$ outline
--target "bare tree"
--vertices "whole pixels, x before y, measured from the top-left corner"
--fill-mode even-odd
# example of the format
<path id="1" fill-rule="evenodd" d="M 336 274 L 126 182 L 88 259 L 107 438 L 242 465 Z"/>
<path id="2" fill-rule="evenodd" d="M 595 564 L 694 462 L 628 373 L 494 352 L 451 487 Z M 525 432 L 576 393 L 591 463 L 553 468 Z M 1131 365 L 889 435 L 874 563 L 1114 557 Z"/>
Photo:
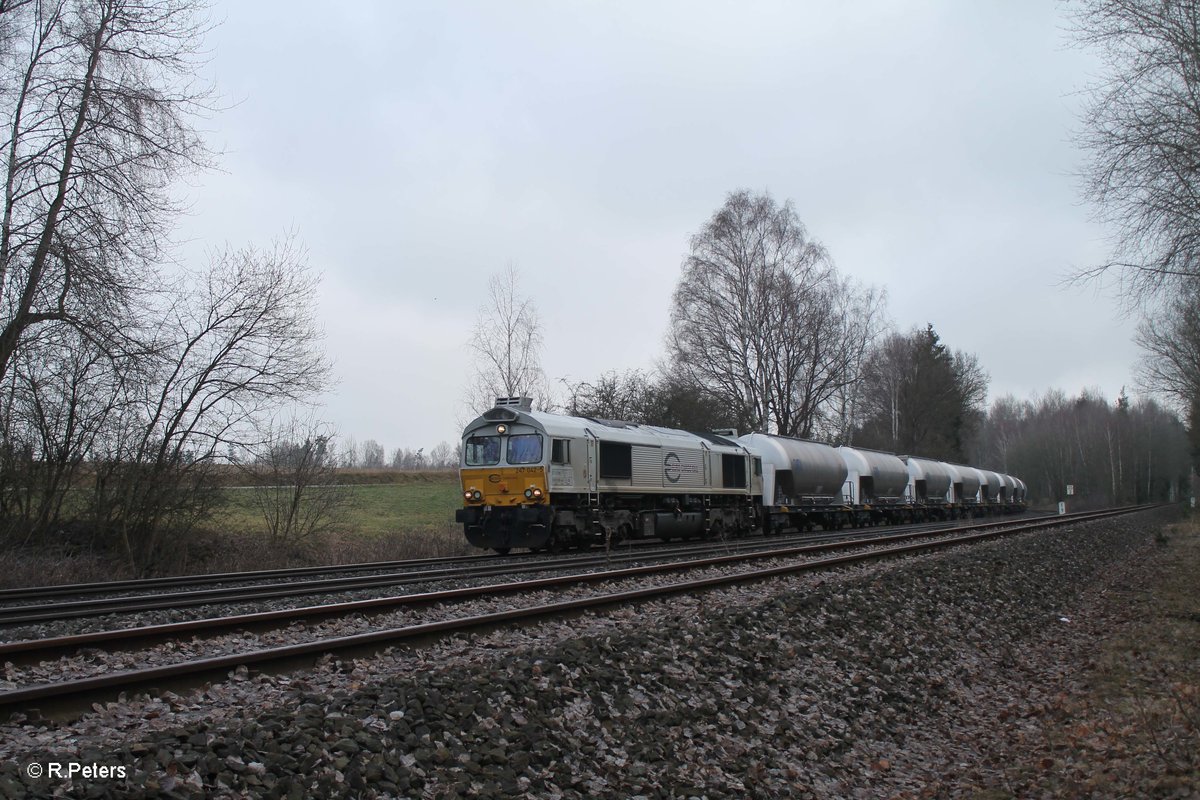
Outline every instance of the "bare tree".
<path id="1" fill-rule="evenodd" d="M 1083 0 L 1075 17 L 1077 41 L 1099 51 L 1107 71 L 1093 88 L 1080 143 L 1092 154 L 1085 192 L 1097 204 L 1101 219 L 1113 226 L 1118 235 L 1113 259 L 1083 274 L 1091 277 L 1115 270 L 1133 300 L 1144 300 L 1166 287 L 1200 279 L 1200 114 L 1200 5 L 1194 0 Z"/>
<path id="2" fill-rule="evenodd" d="M 326 531 L 340 521 L 351 498 L 346 488 L 337 484 L 337 462 L 334 438 L 327 425 L 311 419 L 292 418 L 269 428 L 262 442 L 251 450 L 252 460 L 243 466 L 243 472 L 254 481 L 253 496 L 273 542 L 293 542 Z"/>
<path id="3" fill-rule="evenodd" d="M 448 442 L 442 441 L 430 451 L 428 462 L 429 469 L 451 469 L 457 467 L 459 462 L 454 448 Z"/>
<path id="4" fill-rule="evenodd" d="M 915 347 L 911 336 L 892 334 L 878 344 L 868 357 L 865 370 L 867 376 L 859 390 L 859 412 L 862 416 L 861 429 L 854 438 L 859 441 L 866 434 L 866 442 L 873 446 L 894 450 L 898 448 L 901 438 L 902 407 L 906 401 L 905 395 L 911 380 L 911 365 L 916 360 Z"/>
<path id="5" fill-rule="evenodd" d="M 999 453 L 980 454 L 988 460 L 977 462 L 1017 475 L 1027 483 L 1033 502 L 1053 502 L 1067 499 L 1066 486 L 1074 486 L 1073 499 L 1085 505 L 1176 500 L 1187 483 L 1189 465 L 1187 432 L 1177 418 L 1151 401 L 1132 402 L 1123 395 L 1112 404 L 1097 390 L 1087 390 L 1072 398 L 1056 390 L 1022 404 L 1010 399 L 994 404 L 985 426 L 984 443 L 1002 436 L 1006 446 L 1003 465 L 997 460 Z"/>
<path id="6" fill-rule="evenodd" d="M 956 461 L 965 461 L 968 447 L 983 416 L 983 405 L 986 399 L 988 378 L 975 356 L 947 348 L 931 325 L 904 335 L 893 335 L 880 344 L 869 359 L 863 389 L 864 424 L 855 436 L 856 444 L 888 450 Z"/>
<path id="7" fill-rule="evenodd" d="M 0 487 L 0 517 L 8 531 L 20 534 L 26 542 L 58 528 L 68 490 L 82 480 L 82 466 L 95 452 L 95 443 L 123 401 L 122 366 L 67 324 L 56 323 L 44 326 L 15 355 L 0 400 Z"/>
<path id="8" fill-rule="evenodd" d="M 820 336 L 809 334 L 814 339 L 820 339 L 824 344 L 824 348 L 814 348 L 814 354 L 820 354 L 820 358 L 813 358 L 805 380 L 801 414 L 811 421 L 798 435 L 806 437 L 816 435 L 829 441 L 847 443 L 852 439 L 854 428 L 860 421 L 860 403 L 866 360 L 873 346 L 890 326 L 886 313 L 886 290 L 860 285 L 852 279 L 846 278 L 835 282 L 826 299 L 827 307 L 826 314 L 818 319 L 825 329 Z"/>
<path id="9" fill-rule="evenodd" d="M 1013 395 L 1006 395 L 996 399 L 992 404 L 984 420 L 969 461 L 974 464 L 990 464 L 1007 473 L 1012 471 L 1010 453 L 1018 446 L 1025 432 L 1027 421 L 1032 414 L 1032 407 L 1030 403 L 1017 400 Z"/>
<path id="10" fill-rule="evenodd" d="M 0 96 L 6 130 L 2 147 L 4 194 L 0 231 L 0 380 L 8 372 L 14 353 L 32 331 L 53 321 L 71 324 L 98 341 L 123 338 L 125 313 L 135 297 L 158 282 L 151 276 L 177 208 L 169 190 L 178 176 L 209 163 L 210 155 L 191 124 L 196 115 L 205 113 L 209 92 L 195 83 L 198 40 L 206 29 L 192 0 L 43 0 L 3 8 L 3 69 L 12 82 Z"/>
<path id="11" fill-rule="evenodd" d="M 1138 380 L 1142 387 L 1164 398 L 1180 411 L 1188 412 L 1195 398 L 1200 397 L 1200 283 L 1164 301 L 1157 315 L 1146 318 L 1138 328 L 1134 339 L 1144 354 L 1138 368 Z M 1193 426 L 1200 420 L 1192 420 Z"/>
<path id="12" fill-rule="evenodd" d="M 361 461 L 359 447 L 355 438 L 351 436 L 344 442 L 340 459 L 340 466 L 347 468 L 353 468 L 361 466 Z"/>
<path id="13" fill-rule="evenodd" d="M 849 330 L 869 331 L 872 327 L 850 317 L 878 304 L 859 297 L 860 288 L 838 275 L 822 245 L 809 238 L 790 201 L 779 207 L 769 194 L 754 195 L 744 190 L 729 194 L 724 204 L 693 239 L 674 295 L 667 346 L 671 373 L 697 390 L 712 396 L 730 410 L 738 429 L 773 430 L 785 435 L 811 435 L 838 389 L 851 383 L 855 374 L 843 342 Z"/>
<path id="14" fill-rule="evenodd" d="M 611 369 L 592 381 L 563 382 L 567 386 L 568 397 L 566 403 L 568 413 L 572 415 L 653 424 L 661 424 L 653 418 L 654 390 L 652 377 L 639 370 L 629 370 L 622 375 Z"/>
<path id="15" fill-rule="evenodd" d="M 424 448 L 419 448 L 414 451 L 407 448 L 396 448 L 393 452 L 391 464 L 392 469 L 405 470 L 419 470 L 427 467 L 427 460 L 424 453 Z"/>
<path id="16" fill-rule="evenodd" d="M 328 386 L 329 366 L 320 346 L 322 336 L 315 323 L 313 301 L 317 279 L 305 265 L 303 253 L 286 240 L 265 253 L 249 249 L 218 254 L 206 273 L 193 275 L 171 293 L 177 298 L 161 313 L 161 322 L 145 335 L 151 346 L 123 378 L 130 400 L 125 411 L 112 420 L 104 459 L 97 464 L 96 520 L 100 531 L 119 540 L 134 569 L 144 570 L 152 563 L 165 536 L 186 531 L 205 515 L 213 483 L 211 467 L 229 447 L 242 449 L 257 442 L 266 420 L 279 406 L 304 402 Z"/>
<path id="17" fill-rule="evenodd" d="M 467 403 L 474 414 L 492 407 L 495 397 L 530 396 L 541 409 L 551 406 L 549 390 L 541 364 L 542 330 L 533 300 L 520 293 L 518 270 L 512 264 L 490 278 L 488 301 L 479 309 L 477 321 L 469 343 L 475 354 L 475 373 L 468 389 Z"/>
<path id="18" fill-rule="evenodd" d="M 585 417 L 612 419 L 696 431 L 709 431 L 733 426 L 735 422 L 731 414 L 712 395 L 701 392 L 670 374 L 646 373 L 640 370 L 629 370 L 624 373 L 607 371 L 593 381 L 564 382 L 567 389 L 566 409 L 568 413 Z"/>
<path id="19" fill-rule="evenodd" d="M 362 448 L 361 466 L 370 469 L 377 469 L 384 467 L 385 455 L 385 450 L 378 442 L 372 439 L 368 439 L 362 443 Z"/>

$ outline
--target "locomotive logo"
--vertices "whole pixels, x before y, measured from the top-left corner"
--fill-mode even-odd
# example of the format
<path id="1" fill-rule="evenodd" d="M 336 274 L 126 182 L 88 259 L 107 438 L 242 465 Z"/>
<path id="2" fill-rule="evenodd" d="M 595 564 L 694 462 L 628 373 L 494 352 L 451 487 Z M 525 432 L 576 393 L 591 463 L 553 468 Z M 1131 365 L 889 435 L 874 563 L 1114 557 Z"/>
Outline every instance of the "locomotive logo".
<path id="1" fill-rule="evenodd" d="M 664 476 L 670 483 L 676 483 L 681 479 L 680 459 L 677 453 L 669 452 L 664 456 Z"/>

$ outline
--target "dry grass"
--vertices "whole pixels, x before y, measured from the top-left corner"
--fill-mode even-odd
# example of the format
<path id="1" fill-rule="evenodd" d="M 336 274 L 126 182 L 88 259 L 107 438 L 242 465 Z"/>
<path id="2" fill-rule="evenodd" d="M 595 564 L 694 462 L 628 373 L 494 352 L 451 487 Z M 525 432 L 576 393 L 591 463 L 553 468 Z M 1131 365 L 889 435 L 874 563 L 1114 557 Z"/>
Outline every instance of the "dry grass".
<path id="1" fill-rule="evenodd" d="M 336 472 L 336 482 L 343 485 L 382 484 L 405 484 L 436 483 L 458 479 L 458 469 L 421 470 L 401 470 L 389 468 L 370 469 L 364 468 L 338 468 Z M 248 473 L 244 468 L 225 465 L 218 465 L 216 469 L 218 484 L 225 486 L 240 486 L 255 482 L 256 475 L 252 472 Z"/>
<path id="2" fill-rule="evenodd" d="M 89 552 L 73 554 L 57 554 L 5 547 L 0 550 L 0 588 L 11 588 L 108 581 L 132 577 L 125 565 Z"/>
<path id="3" fill-rule="evenodd" d="M 239 535 L 206 531 L 195 534 L 186 542 L 180 542 L 166 555 L 155 575 L 183 575 L 463 555 L 471 551 L 459 526 L 449 525 L 440 529 L 426 528 L 375 535 L 333 533 L 317 536 L 302 542 L 269 547 L 262 535 Z M 95 552 L 50 553 L 29 549 L 0 549 L 0 588 L 35 586 L 119 580 L 137 577 L 120 558 Z"/>
<path id="4" fill-rule="evenodd" d="M 1170 526 L 1159 541 L 1172 568 L 1162 570 L 1155 584 L 1121 587 L 1130 611 L 1131 624 L 1106 641 L 1100 651 L 1092 687 L 1098 704 L 1111 715 L 1103 729 L 1119 738 L 1132 759 L 1143 765 L 1154 765 L 1146 776 L 1146 788 L 1156 793 L 1200 788 L 1200 558 L 1200 526 L 1193 520 Z"/>
<path id="5" fill-rule="evenodd" d="M 1130 579 L 1111 588 L 1105 597 L 1104 628 L 1094 640 L 1095 649 L 1064 669 L 1076 676 L 1074 691 L 1060 695 L 1044 731 L 1044 763 L 1054 763 L 1054 769 L 1044 773 L 1034 794 L 1050 797 L 1194 797 L 1200 786 L 1200 530 L 1200 524 L 1191 520 L 1170 526 L 1158 538 L 1159 554 L 1151 569 L 1130 572 Z"/>
<path id="6" fill-rule="evenodd" d="M 352 468 L 350 469 L 338 469 L 337 474 L 339 483 L 349 485 L 372 484 L 399 484 L 403 485 L 429 483 L 458 482 L 458 470 L 427 470 L 415 471 L 409 470 Z"/>

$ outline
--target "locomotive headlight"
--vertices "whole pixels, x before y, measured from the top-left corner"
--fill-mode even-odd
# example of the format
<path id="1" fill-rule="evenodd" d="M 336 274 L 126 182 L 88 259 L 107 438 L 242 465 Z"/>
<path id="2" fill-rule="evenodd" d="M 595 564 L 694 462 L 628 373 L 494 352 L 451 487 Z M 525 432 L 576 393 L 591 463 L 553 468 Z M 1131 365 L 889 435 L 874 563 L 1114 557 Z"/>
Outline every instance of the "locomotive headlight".
<path id="1" fill-rule="evenodd" d="M 527 499 L 532 499 L 534 495 L 534 491 L 531 487 L 530 489 L 525 489 L 524 494 Z"/>
<path id="2" fill-rule="evenodd" d="M 497 433 L 502 435 L 507 432 L 507 425 L 501 424 L 496 426 Z"/>
<path id="3" fill-rule="evenodd" d="M 541 488 L 537 487 L 532 487 L 532 496 L 535 498 L 540 498 L 543 496 L 543 492 Z"/>
<path id="4" fill-rule="evenodd" d="M 480 491 L 476 489 L 470 489 L 463 491 L 464 499 L 468 502 L 482 500 L 482 495 Z"/>
<path id="5" fill-rule="evenodd" d="M 464 499 L 468 501 L 473 500 L 473 492 L 468 490 L 469 491 L 464 491 Z"/>

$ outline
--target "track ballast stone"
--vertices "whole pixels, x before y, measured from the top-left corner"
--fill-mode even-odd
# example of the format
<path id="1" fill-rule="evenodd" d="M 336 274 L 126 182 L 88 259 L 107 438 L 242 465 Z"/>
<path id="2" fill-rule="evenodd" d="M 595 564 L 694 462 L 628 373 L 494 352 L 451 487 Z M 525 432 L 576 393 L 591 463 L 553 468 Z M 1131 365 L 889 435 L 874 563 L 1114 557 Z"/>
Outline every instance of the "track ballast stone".
<path id="1" fill-rule="evenodd" d="M 1153 553 L 1155 524 L 1139 515 L 840 572 L 759 583 L 481 636 L 458 637 L 421 652 L 395 650 L 349 663 L 328 659 L 314 671 L 287 677 L 255 677 L 212 686 L 202 698 L 144 698 L 110 706 L 69 726 L 32 721 L 0 727 L 0 794 L 53 793 L 71 796 L 476 797 L 803 797 L 954 796 L 1001 784 L 1016 731 L 1035 728 L 1049 702 L 1038 645 L 1073 633 L 1069 619 L 1087 599 L 1082 593 Z M 129 766 L 125 780 L 32 780 L 25 765 L 53 760 Z"/>

